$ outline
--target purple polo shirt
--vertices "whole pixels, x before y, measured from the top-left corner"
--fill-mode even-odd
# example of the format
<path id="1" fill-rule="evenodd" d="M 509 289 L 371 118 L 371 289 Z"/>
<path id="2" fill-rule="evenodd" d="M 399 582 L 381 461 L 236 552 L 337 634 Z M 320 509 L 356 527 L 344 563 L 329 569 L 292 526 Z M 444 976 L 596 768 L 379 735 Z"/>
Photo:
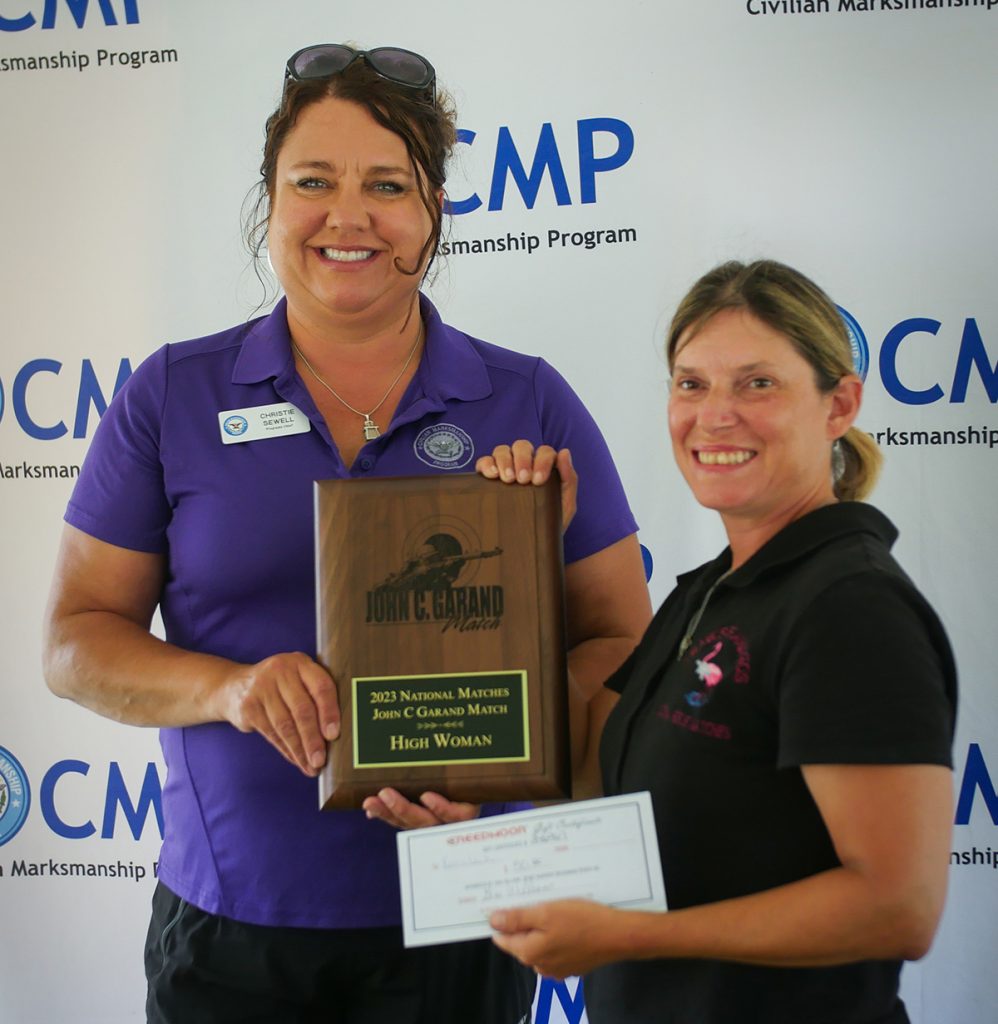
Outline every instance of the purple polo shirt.
<path id="1" fill-rule="evenodd" d="M 605 442 L 588 412 L 560 375 L 542 360 L 498 348 L 444 325 L 430 301 L 420 297 L 427 333 L 423 358 L 385 435 L 364 445 L 351 469 L 344 466 L 325 424 L 294 368 L 284 301 L 270 315 L 212 336 L 162 347 L 139 366 L 101 419 L 67 510 L 65 521 L 99 539 L 124 548 L 166 554 L 168 571 L 160 603 L 167 639 L 176 646 L 252 664 L 280 651 L 316 652 L 313 535 L 313 482 L 318 479 L 473 471 L 475 458 L 519 437 L 570 449 L 580 477 L 579 511 L 564 539 L 566 563 L 585 558 L 637 530 Z M 160 730 L 167 775 L 163 796 L 165 834 L 158 874 L 171 890 L 202 909 L 246 922 L 269 925 L 344 928 L 398 925 L 400 912 L 394 830 L 356 811 L 319 812 L 316 783 L 291 766 L 258 735 L 241 733 L 225 722 Z M 312 423 L 308 432 L 223 445 L 219 412 L 292 402 Z"/>

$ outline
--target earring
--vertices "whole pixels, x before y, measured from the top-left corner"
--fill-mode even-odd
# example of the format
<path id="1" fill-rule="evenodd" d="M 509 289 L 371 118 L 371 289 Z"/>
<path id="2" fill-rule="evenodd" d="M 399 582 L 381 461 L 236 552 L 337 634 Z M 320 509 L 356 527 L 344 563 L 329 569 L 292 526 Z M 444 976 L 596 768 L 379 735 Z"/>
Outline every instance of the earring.
<path id="1" fill-rule="evenodd" d="M 840 438 L 835 440 L 832 447 L 831 460 L 832 477 L 834 482 L 838 482 L 845 473 L 845 456 L 844 447 Z"/>

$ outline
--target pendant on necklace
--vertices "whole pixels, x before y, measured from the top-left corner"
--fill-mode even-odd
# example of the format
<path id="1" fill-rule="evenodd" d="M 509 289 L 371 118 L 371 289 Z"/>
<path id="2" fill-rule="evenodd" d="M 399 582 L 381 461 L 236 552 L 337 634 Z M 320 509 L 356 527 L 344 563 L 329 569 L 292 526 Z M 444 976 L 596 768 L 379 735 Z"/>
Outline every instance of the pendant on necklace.
<path id="1" fill-rule="evenodd" d="M 377 425 L 371 418 L 369 414 L 365 414 L 365 420 L 363 425 L 363 429 L 365 440 L 370 440 L 377 439 L 380 435 L 380 431 Z"/>

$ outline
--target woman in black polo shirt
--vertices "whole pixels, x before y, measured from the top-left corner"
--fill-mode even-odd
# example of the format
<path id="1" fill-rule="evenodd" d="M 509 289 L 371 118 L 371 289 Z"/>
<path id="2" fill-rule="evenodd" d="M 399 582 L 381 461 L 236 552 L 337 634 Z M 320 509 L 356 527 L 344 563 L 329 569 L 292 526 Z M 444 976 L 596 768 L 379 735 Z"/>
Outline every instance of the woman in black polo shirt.
<path id="1" fill-rule="evenodd" d="M 584 901 L 561 901 L 496 913 L 497 944 L 548 976 L 584 975 L 589 1020 L 697 1024 L 901 1024 L 909 1019 L 897 993 L 901 963 L 927 952 L 943 907 L 952 816 L 951 756 L 957 680 L 950 645 L 935 613 L 889 553 L 897 531 L 879 511 L 861 502 L 878 474 L 880 454 L 871 438 L 854 427 L 862 392 L 842 320 L 829 298 L 804 276 L 776 262 L 726 263 L 701 278 L 682 302 L 669 330 L 670 430 L 676 462 L 698 501 L 721 515 L 730 545 L 717 559 L 680 578 L 636 651 L 588 706 L 588 745 L 577 743 L 579 764 L 599 746 L 603 790 L 608 794 L 651 790 L 670 912 L 621 911 Z M 498 452 L 490 476 L 514 458 Z"/>

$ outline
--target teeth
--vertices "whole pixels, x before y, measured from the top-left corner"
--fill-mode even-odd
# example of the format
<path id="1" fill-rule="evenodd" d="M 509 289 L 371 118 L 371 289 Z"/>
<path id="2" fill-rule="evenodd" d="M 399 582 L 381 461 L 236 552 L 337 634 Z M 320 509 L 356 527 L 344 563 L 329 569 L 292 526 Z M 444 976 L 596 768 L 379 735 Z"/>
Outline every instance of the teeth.
<path id="1" fill-rule="evenodd" d="M 333 248 L 322 248 L 320 251 L 325 258 L 336 261 L 345 262 L 352 262 L 361 261 L 371 257 L 374 251 L 368 250 L 341 250 Z"/>
<path id="2" fill-rule="evenodd" d="M 703 451 L 697 452 L 698 461 L 702 464 L 711 465 L 740 465 L 755 457 L 755 452 L 742 450 L 729 452 L 721 451 Z"/>

